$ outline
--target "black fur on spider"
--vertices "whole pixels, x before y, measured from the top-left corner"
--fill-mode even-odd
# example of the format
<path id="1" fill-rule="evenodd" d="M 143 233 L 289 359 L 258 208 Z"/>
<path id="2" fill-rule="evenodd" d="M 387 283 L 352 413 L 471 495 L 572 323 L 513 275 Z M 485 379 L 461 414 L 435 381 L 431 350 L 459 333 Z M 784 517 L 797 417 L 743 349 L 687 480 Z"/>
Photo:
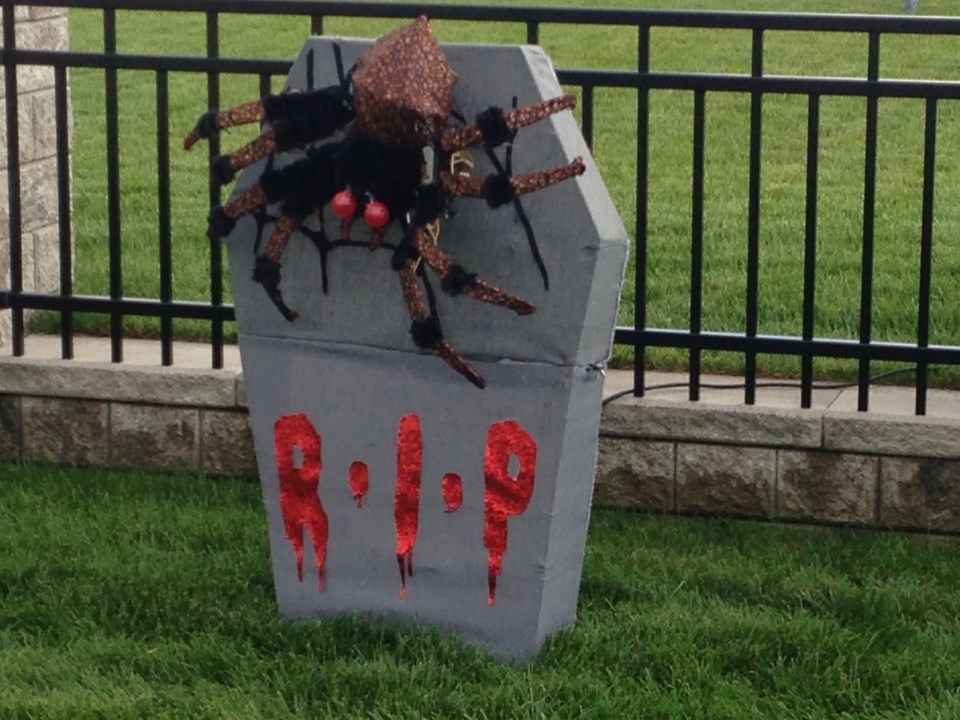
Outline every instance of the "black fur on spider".
<path id="1" fill-rule="evenodd" d="M 513 203 L 523 224 L 546 288 L 547 275 L 518 197 L 583 173 L 585 166 L 581 157 L 564 166 L 518 176 L 510 174 L 510 144 L 520 129 L 575 105 L 575 96 L 561 96 L 508 111 L 491 106 L 467 125 L 453 109 L 453 89 L 456 79 L 424 16 L 378 39 L 345 74 L 338 46 L 333 46 L 340 83 L 309 92 L 274 95 L 227 110 L 206 112 L 185 140 L 185 148 L 228 127 L 259 121 L 265 124 L 259 137 L 235 152 L 215 159 L 210 171 L 220 185 L 231 181 L 236 171 L 274 153 L 307 147 L 304 157 L 278 170 L 269 161 L 257 184 L 210 213 L 208 234 L 212 240 L 228 235 L 239 217 L 253 213 L 261 231 L 267 218 L 273 220 L 273 231 L 255 262 L 254 277 L 287 320 L 295 320 L 298 314 L 286 306 L 281 293 L 281 259 L 289 239 L 298 229 L 312 239 L 319 249 L 326 292 L 325 257 L 332 246 L 358 244 L 349 237 L 354 221 L 361 218 L 373 229 L 368 247 L 392 249 L 391 266 L 398 274 L 411 321 L 410 333 L 417 346 L 434 352 L 477 387 L 484 387 L 484 379 L 444 339 L 422 262 L 438 276 L 443 292 L 461 294 L 527 315 L 536 309 L 529 302 L 495 286 L 453 262 L 436 244 L 438 224 L 454 197 L 483 198 L 491 208 Z M 302 226 L 307 217 L 321 213 L 328 204 L 341 219 L 340 240 L 331 242 L 322 228 L 313 232 Z M 466 148 L 481 145 L 497 171 L 484 179 L 470 175 Z M 383 243 L 388 227 L 395 222 L 402 228 L 401 240 L 388 246 Z M 501 163 L 492 149 L 507 143 L 506 163 Z M 279 216 L 266 216 L 264 208 L 278 203 Z"/>

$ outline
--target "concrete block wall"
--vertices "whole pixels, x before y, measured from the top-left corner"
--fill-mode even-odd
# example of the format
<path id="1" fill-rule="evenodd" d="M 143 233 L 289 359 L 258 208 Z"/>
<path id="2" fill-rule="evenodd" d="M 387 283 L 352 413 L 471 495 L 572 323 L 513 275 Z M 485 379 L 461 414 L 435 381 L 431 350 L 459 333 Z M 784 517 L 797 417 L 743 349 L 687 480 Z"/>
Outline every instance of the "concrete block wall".
<path id="1" fill-rule="evenodd" d="M 58 214 L 54 73 L 51 67 L 25 65 L 17 69 L 18 91 L 18 116 L 22 230 L 21 234 L 23 289 L 27 291 L 58 292 L 60 272 Z M 44 49 L 63 50 L 68 48 L 67 9 L 17 5 L 14 11 L 17 47 L 24 49 Z M 10 287 L 8 160 L 4 72 L 0 67 L 0 287 Z M 0 311 L 0 349 L 10 344 L 10 311 Z"/>
<path id="2" fill-rule="evenodd" d="M 47 462 L 69 465 L 112 467 L 256 477 L 256 467 L 245 399 L 238 372 L 229 370 L 202 370 L 133 366 L 17 358 L 0 358 L 0 460 Z"/>
<path id="3" fill-rule="evenodd" d="M 721 403 L 708 396 L 698 404 L 685 401 L 682 394 L 619 399 L 604 407 L 594 503 L 654 512 L 732 516 L 780 521 L 826 523 L 960 534 L 960 393 L 934 390 L 928 395 L 929 416 L 911 416 L 911 388 L 881 388 L 873 393 L 870 413 L 855 413 L 856 391 L 816 393 L 814 409 L 798 410 L 798 397 L 759 396 L 758 406 L 746 407 L 728 394 Z M 0 461 L 33 461 L 255 477 L 257 472 L 240 370 L 207 370 L 44 359 L 0 357 Z M 629 381 L 630 373 L 607 373 L 608 394 Z"/>
<path id="4" fill-rule="evenodd" d="M 595 502 L 663 513 L 723 515 L 770 520 L 812 522 L 955 533 L 960 532 L 960 393 L 931 390 L 929 416 L 912 416 L 912 388 L 885 388 L 876 392 L 873 412 L 855 413 L 855 391 L 840 392 L 810 410 L 651 399 L 622 398 L 606 407 L 602 426 Z"/>

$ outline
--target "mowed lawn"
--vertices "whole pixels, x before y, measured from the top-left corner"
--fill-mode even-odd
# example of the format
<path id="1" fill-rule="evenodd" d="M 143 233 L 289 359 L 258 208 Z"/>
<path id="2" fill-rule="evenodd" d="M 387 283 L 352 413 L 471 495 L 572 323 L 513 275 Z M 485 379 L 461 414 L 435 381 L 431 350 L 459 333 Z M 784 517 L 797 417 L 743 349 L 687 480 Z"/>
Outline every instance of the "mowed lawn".
<path id="1" fill-rule="evenodd" d="M 873 328 L 874 340 L 916 342 L 924 111 L 923 101 L 887 99 L 880 101 Z M 859 326 L 866 100 L 856 98 L 822 98 L 815 335 L 856 339 Z M 764 98 L 760 240 L 759 331 L 766 334 L 801 334 L 806 153 L 806 96 L 769 95 Z M 708 93 L 706 100 L 703 329 L 743 332 L 745 317 L 750 96 L 744 94 Z M 693 96 L 686 91 L 651 92 L 647 324 L 653 327 L 687 327 L 689 319 Z M 124 293 L 155 298 L 159 293 L 154 73 L 123 70 L 119 79 Z M 170 111 L 173 208 L 174 297 L 178 299 L 209 299 L 209 246 L 204 234 L 207 203 L 205 150 L 183 152 L 181 139 L 206 107 L 206 79 L 197 73 L 170 73 Z M 76 290 L 81 293 L 108 293 L 104 94 L 103 71 L 71 70 L 74 129 Z M 943 344 L 960 344 L 960 305 L 956 301 L 960 270 L 960 166 L 952 149 L 960 146 L 960 105 L 944 101 L 939 108 L 930 341 Z M 599 89 L 596 94 L 594 156 L 631 236 L 635 225 L 636 92 Z M 867 36 L 842 33 L 767 32 L 765 39 L 765 73 L 865 77 Z M 651 69 L 745 74 L 750 71 L 750 32 L 654 28 L 651 46 Z M 636 29 L 542 24 L 541 42 L 558 67 L 633 69 L 637 54 Z M 119 51 L 203 55 L 206 25 L 202 14 L 119 12 Z M 294 58 L 310 30 L 306 19 L 224 15 L 220 21 L 223 56 Z M 885 78 L 959 79 L 960 38 L 893 35 L 882 39 L 880 73 Z M 730 0 L 623 0 L 621 7 L 901 14 L 902 0 Z M 435 23 L 441 41 L 515 43 L 526 39 L 522 23 Z M 99 12 L 72 10 L 71 43 L 77 50 L 102 50 L 102 20 Z M 326 34 L 376 37 L 400 22 L 327 18 Z M 223 76 L 222 106 L 258 97 L 257 78 Z M 778 375 L 797 374 L 800 360 L 760 357 L 760 371 Z M 654 349 L 647 358 L 651 368 L 683 368 L 686 354 Z M 739 356 L 707 353 L 705 369 L 737 372 L 742 362 Z M 953 0 L 920 0 L 920 14 L 958 15 L 960 8 Z M 632 257 L 619 322 L 633 323 Z M 817 375 L 843 376 L 854 366 L 846 361 L 820 361 Z M 205 337 L 208 325 L 176 320 L 175 330 L 180 337 Z M 150 319 L 126 318 L 130 335 L 154 335 L 158 328 Z M 87 332 L 104 332 L 106 318 L 84 316 L 76 327 Z M 229 151 L 251 137 L 245 128 L 224 135 L 223 148 Z M 605 3 L 590 0 L 552 4 L 603 7 Z M 616 360 L 628 363 L 631 354 L 619 348 Z M 37 327 L 50 329 L 55 319 L 47 317 Z"/>
<path id="2" fill-rule="evenodd" d="M 956 541 L 868 531 L 640 515 L 611 509 L 595 511 L 588 541 L 578 622 L 549 641 L 538 660 L 521 667 L 505 666 L 439 632 L 348 618 L 291 624 L 277 619 L 259 486 L 250 481 L 0 464 L 0 717 L 8 718 L 321 718 L 774 718 L 960 718 L 960 570 Z"/>

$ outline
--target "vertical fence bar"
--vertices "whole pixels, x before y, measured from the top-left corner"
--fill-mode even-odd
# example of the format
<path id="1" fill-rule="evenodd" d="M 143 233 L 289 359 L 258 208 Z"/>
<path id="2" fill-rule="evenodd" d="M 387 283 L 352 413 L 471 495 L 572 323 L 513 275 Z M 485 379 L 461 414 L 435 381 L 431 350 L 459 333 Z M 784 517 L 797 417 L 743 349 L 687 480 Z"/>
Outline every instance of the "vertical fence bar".
<path id="1" fill-rule="evenodd" d="M 582 95 L 583 99 L 581 109 L 581 130 L 587 146 L 592 151 L 593 134 L 594 124 L 594 86 L 590 85 L 584 85 L 582 89 Z"/>
<path id="2" fill-rule="evenodd" d="M 756 337 L 758 330 L 759 260 L 760 195 L 762 136 L 762 92 L 756 91 L 751 94 L 748 200 L 747 277 L 746 300 L 746 337 Z M 756 352 L 750 351 L 745 354 L 745 403 L 749 405 L 756 404 Z M 763 29 L 754 29 L 752 36 L 751 76 L 760 78 L 763 73 Z"/>
<path id="3" fill-rule="evenodd" d="M 64 299 L 73 295 L 73 283 L 71 205 L 70 159 L 67 71 L 65 66 L 59 65 L 54 68 L 55 116 L 55 129 L 57 160 L 58 227 L 60 283 L 60 294 Z M 73 311 L 64 308 L 60 313 L 61 358 L 72 359 L 74 355 L 73 342 Z"/>
<path id="4" fill-rule="evenodd" d="M 691 264 L 690 271 L 690 313 L 689 317 L 690 333 L 695 336 L 702 332 L 703 253 L 704 170 L 705 122 L 705 93 L 702 89 L 694 92 L 694 112 L 692 178 Z M 689 399 L 694 402 L 700 399 L 701 350 L 693 346 L 689 352 Z"/>
<path id="5" fill-rule="evenodd" d="M 223 302 L 223 287 L 222 244 L 218 242 L 210 242 L 210 301 L 212 306 L 220 306 Z M 207 57 L 212 59 L 219 58 L 219 13 L 211 11 L 206 13 L 206 27 L 207 33 L 206 42 Z M 223 321 L 215 318 L 211 323 L 211 361 L 213 369 L 223 368 Z M 220 79 L 218 71 L 209 71 L 207 77 L 208 107 L 217 109 L 220 105 Z M 221 189 L 211 175 L 209 186 L 209 200 L 211 208 L 220 205 Z M 211 165 L 220 153 L 219 139 L 214 135 L 209 140 L 208 146 L 209 160 Z"/>
<path id="6" fill-rule="evenodd" d="M 648 200 L 649 116 L 649 87 L 639 87 L 637 101 L 637 135 L 635 197 L 636 216 L 635 221 L 635 236 L 636 240 L 634 282 L 635 291 L 634 304 L 634 329 L 638 333 L 646 329 L 646 290 L 647 256 Z M 645 346 L 638 343 L 634 345 L 633 382 L 633 392 L 635 396 L 643 396 L 645 385 Z M 649 26 L 638 26 L 638 74 L 642 76 L 649 73 L 649 62 L 650 30 Z"/>
<path id="7" fill-rule="evenodd" d="M 270 75 L 266 73 L 262 73 L 259 77 L 259 91 L 260 97 L 264 97 L 272 92 L 272 80 Z"/>
<path id="8" fill-rule="evenodd" d="M 934 212 L 937 108 L 937 100 L 929 97 L 926 102 L 922 211 L 920 266 L 918 310 L 918 347 L 927 347 L 929 343 L 929 332 L 932 264 L 932 248 Z M 917 415 L 926 415 L 928 376 L 928 362 L 918 360 L 916 374 L 916 392 L 915 411 Z"/>
<path id="9" fill-rule="evenodd" d="M 169 303 L 173 300 L 172 285 L 172 262 L 170 178 L 169 135 L 169 94 L 168 71 L 158 70 L 155 77 L 156 87 L 156 131 L 158 186 L 158 222 L 159 244 L 160 299 L 162 303 Z M 165 312 L 161 317 L 161 361 L 164 366 L 173 365 L 173 321 L 171 316 Z"/>
<path id="10" fill-rule="evenodd" d="M 19 141 L 19 115 L 17 67 L 13 54 L 16 50 L 15 5 L 8 3 L 3 5 L 3 52 L 5 103 L 6 101 L 8 198 L 9 210 L 8 214 L 10 262 L 10 290 L 14 297 L 23 291 L 22 228 Z M 24 353 L 24 316 L 22 308 L 12 307 L 12 347 L 13 355 L 21 357 Z"/>
<path id="11" fill-rule="evenodd" d="M 527 21 L 526 26 L 526 43 L 530 45 L 539 45 L 539 21 Z"/>
<path id="12" fill-rule="evenodd" d="M 310 31 L 312 35 L 324 35 L 324 17 L 321 15 L 313 15 L 310 19 Z"/>
<path id="13" fill-rule="evenodd" d="M 802 338 L 806 341 L 812 341 L 814 333 L 817 223 L 817 210 L 820 96 L 812 93 L 808 99 L 807 153 L 805 215 L 805 238 L 804 261 Z M 805 352 L 801 359 L 801 408 L 808 408 L 812 406 L 813 365 L 813 352 Z"/>
<path id="14" fill-rule="evenodd" d="M 865 346 L 870 344 L 872 335 L 872 300 L 874 249 L 878 107 L 878 97 L 870 94 L 867 98 L 864 171 L 861 278 L 860 319 L 859 342 Z M 869 406 L 870 366 L 869 358 L 864 356 L 859 360 L 858 379 L 858 411 L 867 411 Z M 867 81 L 876 81 L 879 76 L 879 54 L 880 34 L 872 31 L 869 35 Z"/>
<path id="15" fill-rule="evenodd" d="M 120 179 L 118 90 L 118 72 L 116 68 L 106 68 L 105 73 L 105 104 L 107 171 L 109 274 L 110 298 L 118 302 L 123 298 L 121 234 Z M 117 308 L 111 311 L 110 329 L 112 362 L 118 363 L 123 361 L 123 316 Z M 103 16 L 104 51 L 106 55 L 116 54 L 117 48 L 116 25 L 116 9 L 104 8 Z"/>

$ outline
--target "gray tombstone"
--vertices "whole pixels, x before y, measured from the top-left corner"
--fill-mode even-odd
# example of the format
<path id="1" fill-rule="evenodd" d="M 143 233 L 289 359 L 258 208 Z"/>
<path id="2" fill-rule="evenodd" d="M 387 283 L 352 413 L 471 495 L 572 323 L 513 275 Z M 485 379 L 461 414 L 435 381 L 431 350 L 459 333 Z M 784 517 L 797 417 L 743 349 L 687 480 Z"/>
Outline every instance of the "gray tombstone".
<path id="1" fill-rule="evenodd" d="M 512 151 L 515 174 L 561 165 L 583 155 L 588 167 L 584 175 L 522 198 L 551 280 L 546 290 L 513 206 L 492 210 L 481 200 L 457 199 L 455 217 L 442 222 L 439 245 L 468 270 L 535 303 L 538 311 L 526 317 L 467 298 L 437 293 L 437 308 L 447 341 L 481 372 L 488 386 L 479 390 L 434 355 L 417 349 L 408 332 L 410 320 L 388 249 L 336 248 L 327 255 L 328 294 L 321 292 L 319 252 L 306 238 L 295 234 L 281 259 L 285 302 L 301 316 L 287 323 L 252 278 L 256 224 L 250 216 L 239 221 L 228 241 L 245 382 L 267 515 L 279 611 L 286 618 L 311 618 L 357 613 L 447 628 L 503 659 L 531 658 L 550 633 L 574 621 L 589 516 L 601 405 L 602 365 L 608 356 L 629 240 L 571 113 L 564 112 L 520 131 Z M 456 106 L 468 119 L 489 105 L 509 106 L 514 95 L 521 105 L 563 94 L 548 58 L 538 47 L 450 45 L 443 47 L 457 76 Z M 337 83 L 333 44 L 338 43 L 348 68 L 369 44 L 369 40 L 310 38 L 289 75 L 290 90 Z M 255 183 L 263 164 L 250 167 L 237 182 L 237 192 Z M 476 175 L 485 176 L 492 166 L 478 149 Z M 327 209 L 325 225 L 337 229 L 339 220 Z M 385 241 L 391 244 L 400 230 L 393 226 Z M 354 226 L 354 237 L 367 230 L 362 222 Z"/>

